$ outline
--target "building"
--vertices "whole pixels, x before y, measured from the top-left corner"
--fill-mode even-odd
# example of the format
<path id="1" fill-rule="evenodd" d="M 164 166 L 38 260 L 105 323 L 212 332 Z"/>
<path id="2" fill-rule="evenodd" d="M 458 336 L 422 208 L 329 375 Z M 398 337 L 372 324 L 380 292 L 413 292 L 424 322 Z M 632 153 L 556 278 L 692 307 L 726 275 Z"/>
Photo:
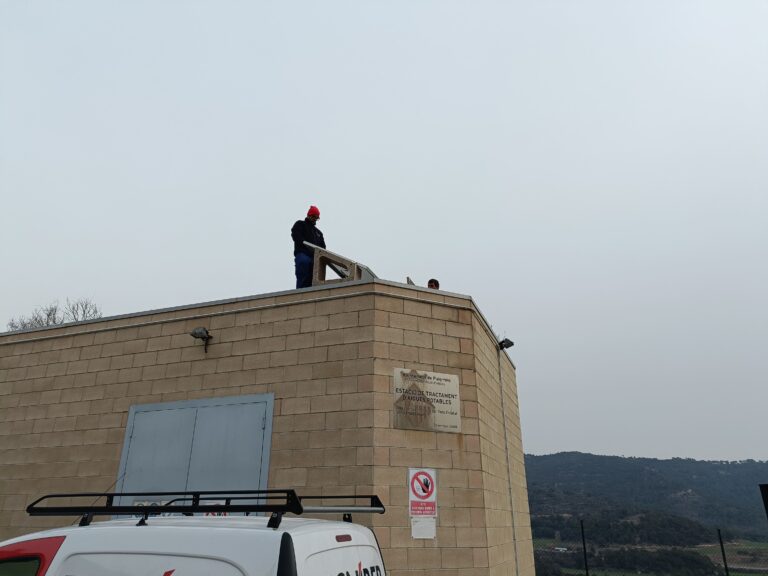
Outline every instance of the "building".
<path id="1" fill-rule="evenodd" d="M 365 279 L 298 290 L 132 314 L 38 330 L 0 334 L 0 539 L 66 522 L 59 518 L 29 518 L 24 509 L 33 499 L 47 493 L 166 490 L 295 488 L 300 495 L 378 494 L 388 509 L 385 515 L 363 515 L 354 519 L 375 528 L 389 574 L 429 576 L 534 575 L 533 557 L 514 365 L 499 347 L 495 335 L 470 297 L 374 279 Z M 413 468 L 433 474 L 437 521 L 412 516 L 430 509 L 411 505 L 414 489 L 430 483 L 415 483 Z M 200 326 L 213 337 L 206 345 L 189 333 Z"/>

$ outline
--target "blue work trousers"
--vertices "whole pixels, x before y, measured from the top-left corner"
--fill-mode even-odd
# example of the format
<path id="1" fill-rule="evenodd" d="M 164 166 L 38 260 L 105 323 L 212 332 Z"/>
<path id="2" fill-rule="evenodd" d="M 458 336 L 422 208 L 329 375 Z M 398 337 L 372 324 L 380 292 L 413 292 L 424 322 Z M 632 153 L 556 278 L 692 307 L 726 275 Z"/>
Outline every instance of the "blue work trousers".
<path id="1" fill-rule="evenodd" d="M 295 254 L 296 289 L 312 286 L 313 257 L 303 252 Z"/>

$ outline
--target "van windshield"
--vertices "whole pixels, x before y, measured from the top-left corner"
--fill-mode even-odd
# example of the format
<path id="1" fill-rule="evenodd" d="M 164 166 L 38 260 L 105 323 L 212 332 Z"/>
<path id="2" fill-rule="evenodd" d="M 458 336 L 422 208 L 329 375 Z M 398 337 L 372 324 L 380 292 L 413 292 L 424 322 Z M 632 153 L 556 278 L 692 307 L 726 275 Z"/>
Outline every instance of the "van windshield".
<path id="1" fill-rule="evenodd" d="M 39 559 L 35 558 L 28 558 L 24 559 L 17 559 L 0 561 L 0 576 L 35 576 L 40 565 Z"/>

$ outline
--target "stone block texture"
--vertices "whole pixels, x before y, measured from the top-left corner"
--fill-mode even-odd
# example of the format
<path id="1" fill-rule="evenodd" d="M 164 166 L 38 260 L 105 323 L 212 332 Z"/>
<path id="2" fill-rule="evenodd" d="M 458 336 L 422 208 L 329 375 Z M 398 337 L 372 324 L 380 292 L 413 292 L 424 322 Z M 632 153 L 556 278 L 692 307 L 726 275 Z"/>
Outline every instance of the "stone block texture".
<path id="1" fill-rule="evenodd" d="M 393 576 L 459 576 L 534 575 L 533 558 L 515 371 L 507 355 L 498 351 L 495 337 L 471 298 L 377 280 L 369 283 L 355 282 L 123 316 L 41 330 L 0 335 L 0 540 L 69 521 L 61 518 L 30 518 L 23 509 L 35 498 L 46 493 L 111 491 L 116 482 L 129 408 L 139 404 L 272 392 L 275 397 L 269 487 L 294 488 L 300 493 L 325 495 L 378 493 L 388 509 L 385 515 L 356 515 L 355 520 L 373 527 L 383 551 L 387 572 Z M 462 434 L 393 429 L 393 369 L 402 367 L 458 375 L 460 382 Z M 407 476 L 409 467 L 435 468 L 438 475 L 438 518 L 436 540 L 412 540 L 409 523 Z M 203 325 L 214 335 L 207 352 L 188 332 Z"/>

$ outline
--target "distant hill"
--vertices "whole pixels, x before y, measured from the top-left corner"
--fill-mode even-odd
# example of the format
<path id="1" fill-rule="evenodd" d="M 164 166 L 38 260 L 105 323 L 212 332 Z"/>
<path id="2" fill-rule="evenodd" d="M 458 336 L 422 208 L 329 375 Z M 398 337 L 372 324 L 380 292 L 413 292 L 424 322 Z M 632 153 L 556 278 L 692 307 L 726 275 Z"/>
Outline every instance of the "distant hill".
<path id="1" fill-rule="evenodd" d="M 688 535 L 693 540 L 700 538 L 701 530 L 697 525 L 702 525 L 708 532 L 717 527 L 734 536 L 768 539 L 768 523 L 758 487 L 759 483 L 768 483 L 768 462 L 761 461 L 719 462 L 684 459 L 665 460 L 596 455 L 574 452 L 542 456 L 525 455 L 532 524 L 541 537 L 546 537 L 561 515 L 565 522 L 563 530 L 572 531 L 573 518 L 591 518 L 596 525 L 622 527 L 624 538 L 647 538 L 651 542 L 662 526 L 676 526 L 675 533 Z M 628 523 L 638 527 L 634 533 L 626 531 Z"/>

